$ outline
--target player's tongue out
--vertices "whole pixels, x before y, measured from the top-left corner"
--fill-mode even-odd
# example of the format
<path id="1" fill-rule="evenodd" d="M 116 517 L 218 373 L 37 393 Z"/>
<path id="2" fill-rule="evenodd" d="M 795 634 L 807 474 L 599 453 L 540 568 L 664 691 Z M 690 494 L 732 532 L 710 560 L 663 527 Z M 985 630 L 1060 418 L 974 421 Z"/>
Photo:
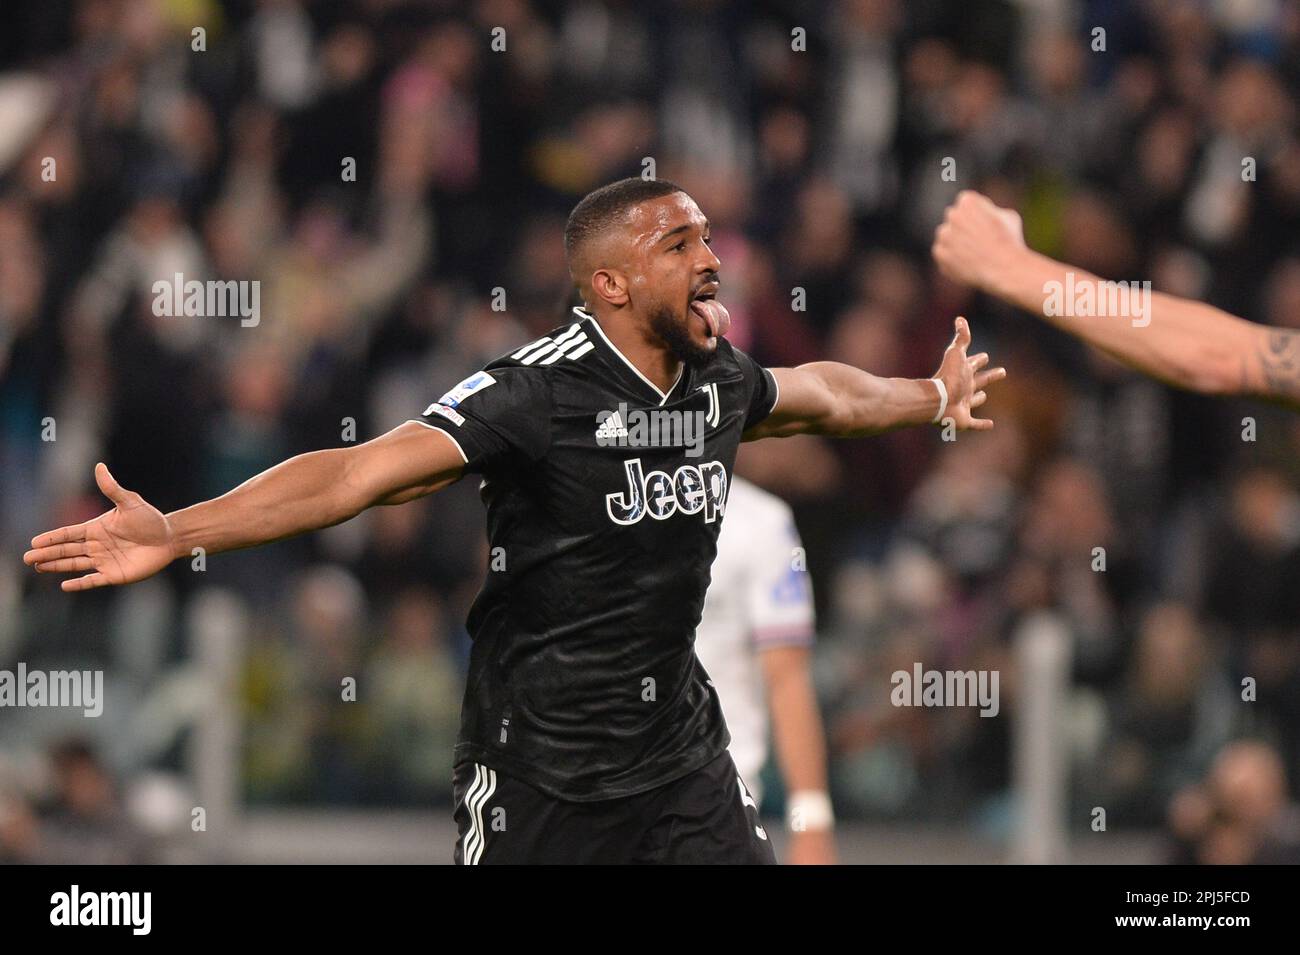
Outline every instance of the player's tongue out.
<path id="1" fill-rule="evenodd" d="M 725 335 L 729 327 L 730 319 L 727 309 L 715 299 L 693 299 L 690 304 L 690 309 L 704 321 L 710 337 L 721 337 Z"/>

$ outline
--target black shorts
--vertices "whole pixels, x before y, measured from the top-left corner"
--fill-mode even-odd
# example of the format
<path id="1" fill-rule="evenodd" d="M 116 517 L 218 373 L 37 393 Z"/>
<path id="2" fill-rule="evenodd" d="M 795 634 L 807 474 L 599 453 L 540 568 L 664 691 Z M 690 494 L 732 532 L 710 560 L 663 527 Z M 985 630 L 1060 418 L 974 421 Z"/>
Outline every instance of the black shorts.
<path id="1" fill-rule="evenodd" d="M 774 853 L 753 801 L 726 751 L 707 765 L 663 786 L 624 798 L 587 802 L 557 801 L 518 779 L 477 763 L 462 763 L 454 771 L 454 816 L 458 831 L 453 860 L 459 864 L 776 864 Z"/>

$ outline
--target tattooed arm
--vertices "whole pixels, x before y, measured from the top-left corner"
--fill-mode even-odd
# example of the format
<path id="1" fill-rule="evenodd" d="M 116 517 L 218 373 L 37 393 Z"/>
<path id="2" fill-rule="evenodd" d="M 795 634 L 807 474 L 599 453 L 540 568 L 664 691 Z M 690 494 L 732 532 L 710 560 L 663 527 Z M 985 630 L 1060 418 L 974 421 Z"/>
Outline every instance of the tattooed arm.
<path id="1" fill-rule="evenodd" d="M 1300 332 L 1272 327 L 1259 327 L 1254 329 L 1255 347 L 1252 354 L 1242 356 L 1241 392 L 1273 400 L 1300 411 Z"/>
<path id="2" fill-rule="evenodd" d="M 1089 272 L 1055 261 L 1026 247 L 1018 215 L 975 192 L 963 192 L 947 211 L 944 223 L 937 228 L 932 253 L 944 274 L 1020 308 L 1102 350 L 1123 363 L 1175 387 L 1211 395 L 1246 395 L 1273 400 L 1300 411 L 1300 332 L 1261 326 L 1204 304 L 1161 293 L 1151 293 L 1146 321 L 1138 325 L 1125 318 L 1052 313 L 1045 310 L 1046 287 L 1091 284 L 1096 288 L 1101 280 Z"/>

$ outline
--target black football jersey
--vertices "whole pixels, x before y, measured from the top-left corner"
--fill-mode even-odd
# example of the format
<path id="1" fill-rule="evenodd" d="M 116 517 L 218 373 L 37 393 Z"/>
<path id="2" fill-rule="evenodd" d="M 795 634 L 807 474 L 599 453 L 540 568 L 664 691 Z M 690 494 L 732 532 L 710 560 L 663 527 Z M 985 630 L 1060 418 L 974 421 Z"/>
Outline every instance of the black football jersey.
<path id="1" fill-rule="evenodd" d="M 723 338 L 706 368 L 684 367 L 674 387 L 665 395 L 611 344 L 593 315 L 575 308 L 572 322 L 492 362 L 432 403 L 418 420 L 449 435 L 461 450 L 468 472 L 481 474 L 489 541 L 489 572 L 467 618 L 473 643 L 455 762 L 477 761 L 520 778 L 555 798 L 582 801 L 621 797 L 653 788 L 700 768 L 725 750 L 730 741 L 716 694 L 693 650 L 740 435 L 770 414 L 779 394 L 773 375 Z"/>

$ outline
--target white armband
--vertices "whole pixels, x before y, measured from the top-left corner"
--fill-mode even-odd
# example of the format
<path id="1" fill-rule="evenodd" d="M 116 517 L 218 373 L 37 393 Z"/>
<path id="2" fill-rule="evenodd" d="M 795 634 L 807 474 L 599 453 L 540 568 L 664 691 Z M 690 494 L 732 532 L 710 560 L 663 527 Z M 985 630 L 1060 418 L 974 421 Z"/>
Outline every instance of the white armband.
<path id="1" fill-rule="evenodd" d="M 802 790 L 791 793 L 787 800 L 787 827 L 792 832 L 817 831 L 825 831 L 833 828 L 834 820 L 831 802 L 827 792 L 819 790 Z"/>
<path id="2" fill-rule="evenodd" d="M 938 378 L 929 379 L 934 382 L 938 388 L 940 400 L 939 408 L 936 414 L 932 420 L 932 423 L 940 423 L 946 411 L 948 400 L 948 394 L 946 386 L 942 380 Z"/>

